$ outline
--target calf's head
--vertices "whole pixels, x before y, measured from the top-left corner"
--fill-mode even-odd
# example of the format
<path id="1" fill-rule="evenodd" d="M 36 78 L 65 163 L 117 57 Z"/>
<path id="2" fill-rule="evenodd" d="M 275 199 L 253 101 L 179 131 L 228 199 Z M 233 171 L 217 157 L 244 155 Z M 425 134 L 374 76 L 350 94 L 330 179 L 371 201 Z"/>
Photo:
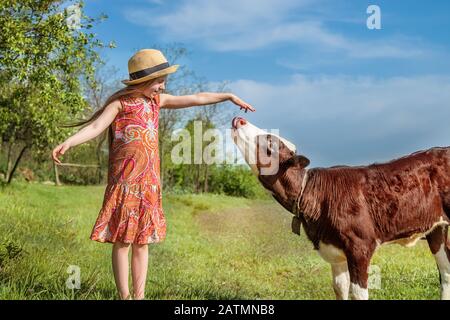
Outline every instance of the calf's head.
<path id="1" fill-rule="evenodd" d="M 275 134 L 270 133 L 255 126 L 246 120 L 240 117 L 235 117 L 232 121 L 232 137 L 236 145 L 243 155 L 246 161 L 256 175 L 261 179 L 274 179 L 285 173 L 287 169 L 292 168 L 302 169 L 309 164 L 309 160 L 305 157 L 301 155 L 296 155 L 296 146 L 291 142 Z"/>

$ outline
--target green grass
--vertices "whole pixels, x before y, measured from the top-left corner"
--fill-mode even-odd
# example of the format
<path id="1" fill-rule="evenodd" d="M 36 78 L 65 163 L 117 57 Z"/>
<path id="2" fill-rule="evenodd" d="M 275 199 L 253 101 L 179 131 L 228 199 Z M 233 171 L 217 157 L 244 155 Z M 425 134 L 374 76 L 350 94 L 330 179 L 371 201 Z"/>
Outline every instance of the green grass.
<path id="1" fill-rule="evenodd" d="M 167 237 L 164 242 L 150 246 L 149 265 L 146 292 L 146 299 L 334 299 L 329 265 L 320 258 L 304 235 L 298 236 L 290 232 L 291 216 L 272 200 L 253 200 L 215 195 L 175 195 L 165 194 L 163 201 L 168 224 Z M 0 189 L 0 299 L 117 299 L 110 260 L 111 244 L 102 244 L 90 240 L 89 236 L 102 202 L 104 186 L 68 186 L 56 187 L 51 185 L 17 183 Z M 381 272 L 381 289 L 369 291 L 371 299 L 439 299 L 439 281 L 436 266 L 426 244 L 423 240 L 416 247 L 409 249 L 394 245 L 382 247 L 374 256 L 373 263 Z M 79 266 L 81 273 L 81 289 L 70 290 L 66 287 L 67 269 L 71 265 Z"/>

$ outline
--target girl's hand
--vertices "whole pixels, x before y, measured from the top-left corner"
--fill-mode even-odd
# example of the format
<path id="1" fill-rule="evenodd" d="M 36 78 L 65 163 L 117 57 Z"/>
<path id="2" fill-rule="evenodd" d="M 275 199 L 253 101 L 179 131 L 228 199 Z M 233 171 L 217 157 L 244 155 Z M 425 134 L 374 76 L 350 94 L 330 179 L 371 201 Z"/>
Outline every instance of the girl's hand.
<path id="1" fill-rule="evenodd" d="M 232 102 L 238 106 L 239 106 L 241 110 L 244 109 L 246 113 L 248 110 L 252 111 L 252 112 L 256 110 L 249 104 L 245 102 L 236 96 L 232 94 L 230 97 L 231 102 Z"/>
<path id="2" fill-rule="evenodd" d="M 53 159 L 56 163 L 61 164 L 61 161 L 57 158 L 61 155 L 62 155 L 71 147 L 69 143 L 65 142 L 64 142 L 53 149 L 52 156 Z"/>

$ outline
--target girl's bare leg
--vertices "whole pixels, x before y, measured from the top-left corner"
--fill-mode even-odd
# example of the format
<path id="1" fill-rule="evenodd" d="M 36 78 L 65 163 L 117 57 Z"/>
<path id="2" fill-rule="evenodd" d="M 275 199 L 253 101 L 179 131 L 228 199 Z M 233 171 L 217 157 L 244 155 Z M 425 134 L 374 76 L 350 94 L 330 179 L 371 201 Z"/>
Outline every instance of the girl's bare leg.
<path id="1" fill-rule="evenodd" d="M 134 299 L 139 300 L 144 299 L 146 279 L 148 266 L 148 244 L 141 245 L 137 244 L 133 244 L 132 247 L 132 264 L 131 262 L 132 273 L 133 287 Z"/>
<path id="2" fill-rule="evenodd" d="M 128 260 L 129 244 L 119 242 L 113 243 L 112 256 L 112 263 L 114 276 L 117 289 L 119 293 L 120 299 L 124 300 L 130 298 L 129 286 L 128 284 L 129 268 L 128 266 L 129 262 Z"/>

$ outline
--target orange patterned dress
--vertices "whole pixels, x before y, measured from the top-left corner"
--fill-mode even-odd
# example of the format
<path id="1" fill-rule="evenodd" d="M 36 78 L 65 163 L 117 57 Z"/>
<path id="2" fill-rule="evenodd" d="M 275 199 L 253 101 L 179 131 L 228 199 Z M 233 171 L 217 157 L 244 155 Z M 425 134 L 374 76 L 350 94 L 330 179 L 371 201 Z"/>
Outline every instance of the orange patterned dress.
<path id="1" fill-rule="evenodd" d="M 162 198 L 160 178 L 160 162 L 158 148 L 158 131 L 159 95 L 154 100 L 146 97 L 122 97 L 120 100 L 122 108 L 111 125 L 113 134 L 109 155 L 108 182 L 105 192 L 103 204 L 91 234 L 90 239 L 101 242 L 116 242 L 145 244 L 159 242 L 165 238 L 166 230 L 166 223 L 162 207 Z"/>

